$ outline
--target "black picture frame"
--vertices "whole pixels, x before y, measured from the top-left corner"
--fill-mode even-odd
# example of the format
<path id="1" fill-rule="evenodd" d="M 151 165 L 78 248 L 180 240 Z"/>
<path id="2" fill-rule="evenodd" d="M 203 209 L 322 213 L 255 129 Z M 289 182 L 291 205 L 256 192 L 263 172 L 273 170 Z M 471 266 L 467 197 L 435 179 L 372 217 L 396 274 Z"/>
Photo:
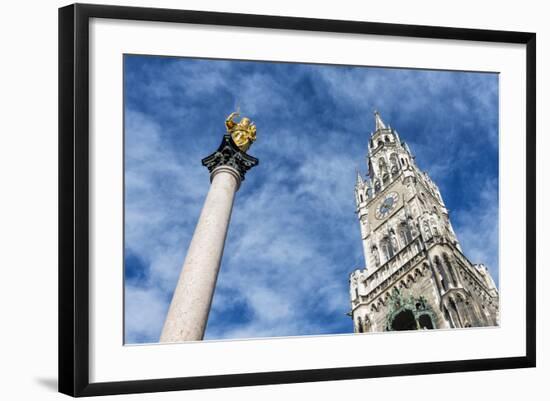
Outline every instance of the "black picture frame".
<path id="1" fill-rule="evenodd" d="M 535 367 L 536 363 L 536 177 L 536 151 L 536 33 L 410 25 L 242 14 L 98 5 L 74 4 L 59 9 L 59 291 L 59 391 L 72 396 L 85 396 L 227 387 L 364 378 Z M 523 44 L 526 48 L 526 206 L 526 318 L 526 355 L 518 357 L 388 365 L 238 374 L 114 382 L 89 383 L 89 269 L 89 131 L 89 69 L 89 23 L 91 18 L 151 21 L 260 28 L 378 35 Z"/>

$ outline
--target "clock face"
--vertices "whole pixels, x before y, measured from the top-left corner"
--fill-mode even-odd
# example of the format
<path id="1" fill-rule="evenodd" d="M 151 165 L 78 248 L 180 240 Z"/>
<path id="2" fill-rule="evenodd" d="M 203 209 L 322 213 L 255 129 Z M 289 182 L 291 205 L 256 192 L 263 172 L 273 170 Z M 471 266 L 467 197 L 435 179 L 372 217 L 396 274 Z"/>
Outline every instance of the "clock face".
<path id="1" fill-rule="evenodd" d="M 381 219 L 385 218 L 389 215 L 396 205 L 398 200 L 398 195 L 396 192 L 392 192 L 387 195 L 377 208 L 375 215 L 377 219 Z"/>

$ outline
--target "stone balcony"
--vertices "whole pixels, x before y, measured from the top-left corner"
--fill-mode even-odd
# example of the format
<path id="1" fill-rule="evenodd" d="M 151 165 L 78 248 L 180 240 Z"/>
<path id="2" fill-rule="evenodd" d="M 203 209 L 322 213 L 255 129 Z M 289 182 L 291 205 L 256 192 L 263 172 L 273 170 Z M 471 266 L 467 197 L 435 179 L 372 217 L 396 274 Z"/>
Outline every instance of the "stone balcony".
<path id="1" fill-rule="evenodd" d="M 360 284 L 359 297 L 353 300 L 354 307 L 362 303 L 366 303 L 371 302 L 388 287 L 394 283 L 399 282 L 406 273 L 425 257 L 426 253 L 420 236 L 416 236 L 411 242 L 401 249 L 391 258 L 384 263 L 366 277 L 363 283 Z"/>

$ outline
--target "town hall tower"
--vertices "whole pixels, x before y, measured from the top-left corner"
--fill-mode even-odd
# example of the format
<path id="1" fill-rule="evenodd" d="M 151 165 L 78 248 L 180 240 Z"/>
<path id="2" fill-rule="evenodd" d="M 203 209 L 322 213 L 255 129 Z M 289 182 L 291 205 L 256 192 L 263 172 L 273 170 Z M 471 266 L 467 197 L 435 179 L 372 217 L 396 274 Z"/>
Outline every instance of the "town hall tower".
<path id="1" fill-rule="evenodd" d="M 426 173 L 419 169 L 407 144 L 402 141 L 397 131 L 384 123 L 379 114 L 375 111 L 375 129 L 369 141 L 367 158 L 368 174 L 363 177 L 358 171 L 355 186 L 356 210 L 359 222 L 366 268 L 356 270 L 350 274 L 351 315 L 355 332 L 372 332 L 402 330 L 497 326 L 499 319 L 499 293 L 486 265 L 471 263 L 463 253 L 450 221 L 449 213 L 437 186 Z"/>

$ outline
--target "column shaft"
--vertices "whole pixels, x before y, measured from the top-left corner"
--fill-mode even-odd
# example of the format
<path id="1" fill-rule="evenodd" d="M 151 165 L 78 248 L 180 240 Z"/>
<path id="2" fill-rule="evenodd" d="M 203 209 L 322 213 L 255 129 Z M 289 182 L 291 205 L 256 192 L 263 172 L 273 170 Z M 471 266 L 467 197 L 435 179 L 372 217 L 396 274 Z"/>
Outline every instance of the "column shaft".
<path id="1" fill-rule="evenodd" d="M 240 184 L 240 175 L 234 168 L 227 166 L 221 166 L 214 169 L 211 174 L 211 185 L 191 241 L 162 331 L 160 342 L 174 342 L 202 340 L 204 335 L 221 261 L 235 194 Z"/>

